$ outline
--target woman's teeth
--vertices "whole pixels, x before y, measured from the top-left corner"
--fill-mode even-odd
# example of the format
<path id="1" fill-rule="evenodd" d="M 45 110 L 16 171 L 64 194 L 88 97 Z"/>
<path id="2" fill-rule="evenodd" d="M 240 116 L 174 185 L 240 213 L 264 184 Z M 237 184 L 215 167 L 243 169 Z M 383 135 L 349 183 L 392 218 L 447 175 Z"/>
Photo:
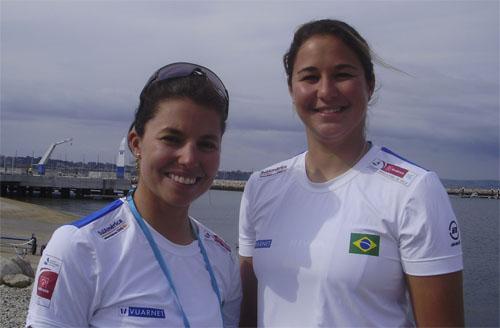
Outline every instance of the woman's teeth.
<path id="1" fill-rule="evenodd" d="M 194 184 L 196 182 L 196 178 L 192 178 L 179 176 L 169 172 L 168 177 L 176 182 L 183 184 L 190 185 Z"/>
<path id="2" fill-rule="evenodd" d="M 318 109 L 319 112 L 324 113 L 335 113 L 340 112 L 346 109 L 346 107 L 337 107 L 335 108 L 322 108 Z"/>

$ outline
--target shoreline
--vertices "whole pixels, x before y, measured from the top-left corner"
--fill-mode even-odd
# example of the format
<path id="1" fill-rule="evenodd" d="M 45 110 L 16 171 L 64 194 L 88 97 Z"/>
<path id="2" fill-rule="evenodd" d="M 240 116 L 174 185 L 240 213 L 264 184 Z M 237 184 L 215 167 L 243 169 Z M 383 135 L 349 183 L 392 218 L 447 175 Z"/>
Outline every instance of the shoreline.
<path id="1" fill-rule="evenodd" d="M 4 197 L 0 197 L 0 225 L 1 235 L 5 236 L 21 238 L 30 238 L 33 232 L 37 240 L 37 248 L 36 255 L 28 254 L 24 257 L 32 264 L 35 270 L 40 257 L 40 247 L 48 242 L 54 231 L 60 226 L 79 218 L 79 216 L 54 210 L 46 207 Z M 16 255 L 14 247 L 5 245 L 1 245 L 0 254 L 3 257 L 11 257 Z"/>
<path id="2" fill-rule="evenodd" d="M 0 228 L 2 236 L 13 236 L 21 238 L 29 238 L 33 232 L 37 239 L 38 246 L 36 256 L 29 253 L 23 257 L 31 264 L 35 272 L 40 258 L 40 246 L 46 244 L 55 230 L 60 226 L 77 218 L 78 216 L 50 209 L 46 207 L 7 198 L 0 197 Z M 0 285 L 0 298 L 2 305 L 0 308 L 0 327 L 24 327 L 28 310 L 33 284 L 24 288 L 19 288 L 9 287 L 5 285 Z M 8 259 L 17 255 L 13 246 L 2 245 L 0 249 L 0 257 Z"/>

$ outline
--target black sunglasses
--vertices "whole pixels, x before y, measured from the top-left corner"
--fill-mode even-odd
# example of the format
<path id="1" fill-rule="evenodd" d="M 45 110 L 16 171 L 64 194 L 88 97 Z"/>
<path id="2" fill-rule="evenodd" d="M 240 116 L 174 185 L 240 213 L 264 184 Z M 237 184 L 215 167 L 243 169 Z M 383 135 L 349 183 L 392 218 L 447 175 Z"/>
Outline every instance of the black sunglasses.
<path id="1" fill-rule="evenodd" d="M 170 79 L 191 76 L 203 76 L 208 79 L 219 95 L 222 96 L 226 103 L 225 111 L 226 117 L 228 112 L 229 98 L 228 92 L 220 78 L 211 70 L 203 66 L 191 63 L 183 62 L 177 62 L 165 66 L 159 69 L 151 76 L 141 92 L 140 97 L 142 101 L 143 95 L 148 88 L 154 83 Z"/>

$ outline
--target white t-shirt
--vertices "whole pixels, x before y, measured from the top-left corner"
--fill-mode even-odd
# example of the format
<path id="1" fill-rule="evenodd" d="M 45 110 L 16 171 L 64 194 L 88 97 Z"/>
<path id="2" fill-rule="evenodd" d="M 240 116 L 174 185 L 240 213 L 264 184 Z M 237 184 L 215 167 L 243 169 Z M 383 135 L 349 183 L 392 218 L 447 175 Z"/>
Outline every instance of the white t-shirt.
<path id="1" fill-rule="evenodd" d="M 463 270 L 459 228 L 446 192 L 436 175 L 401 158 L 387 149 L 375 146 L 348 172 L 326 183 L 311 183 L 305 172 L 305 153 L 253 174 L 246 185 L 241 205 L 240 218 L 239 252 L 241 256 L 253 257 L 253 264 L 258 283 L 258 325 L 298 327 L 323 326 L 383 326 L 390 327 L 414 325 L 411 318 L 411 306 L 406 288 L 404 274 L 422 276 L 443 274 Z"/>
<path id="2" fill-rule="evenodd" d="M 131 212 L 126 199 L 116 201 L 99 211 L 70 225 L 63 226 L 56 230 L 45 250 L 38 267 L 26 324 L 35 327 L 84 327 L 129 327 L 133 326 L 154 327 L 183 326 L 182 317 L 173 294 L 146 238 Z M 169 268 L 181 303 L 191 326 L 220 327 L 222 323 L 219 301 L 211 285 L 210 277 L 199 249 L 197 241 L 185 246 L 172 243 L 149 226 L 150 231 Z M 241 290 L 238 264 L 227 245 L 216 235 L 194 219 L 215 276 L 223 304 L 224 326 L 238 326 Z"/>

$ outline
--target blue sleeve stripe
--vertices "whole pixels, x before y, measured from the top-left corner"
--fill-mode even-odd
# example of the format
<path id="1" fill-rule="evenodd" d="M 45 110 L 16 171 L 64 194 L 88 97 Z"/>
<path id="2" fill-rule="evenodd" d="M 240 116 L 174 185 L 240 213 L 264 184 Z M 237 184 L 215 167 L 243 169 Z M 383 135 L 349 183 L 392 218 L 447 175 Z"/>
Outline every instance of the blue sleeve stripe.
<path id="1" fill-rule="evenodd" d="M 71 223 L 70 224 L 70 225 L 74 225 L 75 227 L 80 228 L 104 216 L 110 212 L 121 206 L 123 203 L 123 201 L 119 199 L 109 204 L 105 207 L 89 215 Z"/>
<path id="2" fill-rule="evenodd" d="M 404 161 L 416 166 L 425 170 L 426 171 L 430 171 L 425 168 L 413 162 L 406 159 L 395 153 L 389 149 L 384 147 L 381 147 L 381 150 L 398 158 Z"/>

